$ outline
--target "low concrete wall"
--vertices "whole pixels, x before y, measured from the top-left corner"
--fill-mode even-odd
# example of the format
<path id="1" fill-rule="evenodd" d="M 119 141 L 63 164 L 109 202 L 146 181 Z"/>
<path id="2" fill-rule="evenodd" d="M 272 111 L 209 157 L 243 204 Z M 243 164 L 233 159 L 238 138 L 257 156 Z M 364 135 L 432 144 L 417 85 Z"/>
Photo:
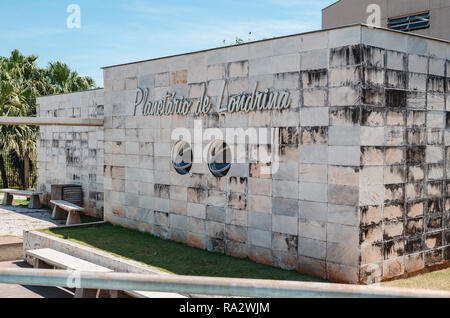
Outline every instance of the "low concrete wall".
<path id="1" fill-rule="evenodd" d="M 0 262 L 20 260 L 22 257 L 22 241 L 20 238 L 14 237 L 4 237 L 0 238 Z"/>
<path id="2" fill-rule="evenodd" d="M 49 248 L 82 259 L 118 272 L 147 274 L 164 275 L 172 275 L 170 274 L 149 266 L 133 261 L 114 256 L 106 252 L 79 244 L 37 231 L 25 231 L 23 238 L 23 253 L 25 261 L 31 265 L 32 263 L 30 259 L 26 257 L 26 251 L 34 249 Z"/>

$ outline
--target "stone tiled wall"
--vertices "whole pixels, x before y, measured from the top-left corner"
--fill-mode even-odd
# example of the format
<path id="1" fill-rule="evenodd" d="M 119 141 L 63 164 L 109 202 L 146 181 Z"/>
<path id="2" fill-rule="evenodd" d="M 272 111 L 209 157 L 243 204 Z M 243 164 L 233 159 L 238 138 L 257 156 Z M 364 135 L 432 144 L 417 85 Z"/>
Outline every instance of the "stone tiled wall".
<path id="1" fill-rule="evenodd" d="M 346 45 L 360 44 L 361 27 L 343 29 L 291 37 L 105 69 L 105 217 L 109 221 L 208 250 L 213 250 L 283 268 L 292 269 L 337 281 L 358 281 L 360 258 L 358 190 L 360 158 L 359 119 L 351 116 L 353 109 L 360 110 L 362 86 L 358 73 L 361 68 L 361 48 Z M 171 133 L 174 128 L 183 127 L 193 128 L 195 118 L 191 113 L 186 117 L 177 115 L 157 117 L 133 116 L 136 87 L 149 87 L 152 100 L 162 99 L 168 91 L 195 99 L 199 97 L 202 85 L 207 84 L 207 95 L 212 96 L 214 105 L 223 79 L 229 82 L 225 99 L 241 93 L 248 93 L 255 82 L 259 82 L 259 90 L 290 90 L 294 102 L 289 110 L 282 111 L 224 114 L 211 113 L 201 117 L 203 128 L 250 127 L 280 127 L 280 167 L 277 173 L 268 176 L 261 174 L 262 163 L 233 164 L 230 173 L 224 178 L 214 178 L 205 164 L 194 164 L 191 177 L 178 175 L 171 166 Z"/>
<path id="2" fill-rule="evenodd" d="M 450 44 L 439 41 L 362 26 L 354 26 L 171 57 L 107 68 L 104 72 L 105 85 L 104 170 L 105 219 L 115 224 L 136 229 L 193 246 L 317 276 L 340 282 L 372 282 L 418 271 L 429 266 L 442 266 L 449 258 L 449 229 L 447 175 L 447 159 L 450 155 L 447 112 L 448 102 Z M 264 163 L 253 162 L 235 163 L 226 177 L 214 178 L 204 162 L 194 164 L 190 175 L 179 175 L 171 166 L 172 132 L 176 127 L 193 130 L 196 120 L 200 120 L 202 128 L 278 128 L 280 140 L 279 150 L 280 156 L 279 170 L 270 176 L 261 173 Z M 169 92 L 195 100 L 199 98 L 204 85 L 215 106 L 223 80 L 229 82 L 224 100 L 251 90 L 256 81 L 260 90 L 289 90 L 293 101 L 290 109 L 279 111 L 217 114 L 214 109 L 207 115 L 142 116 L 139 110 L 134 117 L 136 87 L 149 88 L 151 101 L 162 99 Z M 246 159 L 261 145 L 250 145 L 246 149 Z M 44 177 L 51 179 L 50 169 L 56 164 L 48 163 Z"/>
<path id="3" fill-rule="evenodd" d="M 447 111 L 450 106 L 449 77 L 450 65 L 449 44 L 363 28 L 363 42 L 369 44 L 364 49 L 364 59 L 363 106 L 361 110 L 361 166 L 360 170 L 361 262 L 360 280 L 372 282 L 378 279 L 387 279 L 415 272 L 431 266 L 439 266 L 450 260 L 450 222 L 449 211 L 450 205 L 447 181 L 450 138 Z"/>
<path id="4" fill-rule="evenodd" d="M 88 214 L 101 217 L 103 208 L 103 127 L 73 127 L 43 126 L 38 128 L 37 139 L 37 190 L 45 193 L 41 199 L 44 203 L 49 204 L 52 184 L 78 184 L 82 186 L 84 206 Z M 104 104 L 104 96 L 103 89 L 44 97 L 38 99 L 37 113 L 38 117 L 83 118 L 103 118 Z"/>

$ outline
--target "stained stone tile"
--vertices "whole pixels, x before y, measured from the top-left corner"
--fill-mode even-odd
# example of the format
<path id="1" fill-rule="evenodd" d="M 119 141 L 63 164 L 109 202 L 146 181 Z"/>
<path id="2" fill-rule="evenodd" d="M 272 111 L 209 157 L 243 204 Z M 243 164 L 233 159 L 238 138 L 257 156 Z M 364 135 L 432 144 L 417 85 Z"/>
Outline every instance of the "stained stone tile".
<path id="1" fill-rule="evenodd" d="M 301 58 L 301 70 L 314 70 L 326 68 L 328 66 L 329 52 L 328 50 L 324 49 L 320 50 L 315 50 L 302 53 Z"/>
<path id="2" fill-rule="evenodd" d="M 360 136 L 362 132 L 360 127 L 333 126 L 329 127 L 329 140 L 328 144 L 332 146 L 360 146 Z M 383 133 L 384 136 L 384 130 Z"/>
<path id="3" fill-rule="evenodd" d="M 226 224 L 228 224 L 247 227 L 248 223 L 248 212 L 244 210 L 237 210 L 228 208 L 226 211 Z"/>
<path id="4" fill-rule="evenodd" d="M 302 237 L 303 238 L 299 238 L 299 251 L 298 251 L 300 255 L 310 257 L 317 259 L 325 260 L 326 256 L 326 242 Z"/>
<path id="5" fill-rule="evenodd" d="M 299 212 L 299 219 L 313 220 L 318 221 L 326 222 L 327 220 L 327 204 L 325 203 L 306 201 L 300 201 Z"/>
<path id="6" fill-rule="evenodd" d="M 383 159 L 384 151 L 382 147 L 361 147 L 361 163 L 366 166 L 373 165 L 383 165 Z"/>
<path id="7" fill-rule="evenodd" d="M 297 200 L 281 198 L 273 197 L 272 202 L 272 214 L 276 214 L 280 215 L 291 216 L 293 217 L 298 216 L 299 206 L 299 201 Z"/>
<path id="8" fill-rule="evenodd" d="M 261 247 L 271 248 L 271 232 L 268 231 L 264 231 L 256 229 L 249 228 L 248 231 L 248 236 L 249 244 L 256 246 Z"/>
<path id="9" fill-rule="evenodd" d="M 248 226 L 252 228 L 261 229 L 261 230 L 270 231 L 272 228 L 272 218 L 271 214 L 266 213 L 254 212 L 249 212 L 248 217 Z"/>
<path id="10" fill-rule="evenodd" d="M 309 238 L 322 241 L 326 241 L 326 223 L 311 220 L 303 219 L 299 219 L 299 225 L 298 234 L 300 237 Z"/>
<path id="11" fill-rule="evenodd" d="M 301 200 L 319 202 L 327 202 L 327 194 L 328 196 L 327 189 L 327 185 L 325 184 L 307 183 L 300 183 L 299 186 L 299 193 L 298 198 Z"/>
<path id="12" fill-rule="evenodd" d="M 298 234 L 298 227 L 297 223 L 298 221 L 297 217 L 293 217 L 280 215 L 272 215 L 272 231 L 275 232 L 287 234 L 297 236 Z"/>
<path id="13" fill-rule="evenodd" d="M 248 208 L 250 211 L 267 213 L 271 213 L 272 209 L 272 197 L 268 196 L 249 196 L 249 204 Z"/>
<path id="14" fill-rule="evenodd" d="M 304 89 L 308 89 L 320 87 L 326 87 L 328 83 L 328 71 L 325 67 L 324 69 L 319 69 L 307 71 L 302 71 L 301 73 L 301 77 L 303 88 Z"/>
<path id="15" fill-rule="evenodd" d="M 349 185 L 358 186 L 360 181 L 359 168 L 348 167 L 334 166 L 329 166 L 328 171 L 328 183 L 330 184 Z M 361 177 L 364 178 L 364 176 Z"/>
<path id="16" fill-rule="evenodd" d="M 329 163 L 334 165 L 355 166 L 360 166 L 360 147 L 352 146 L 329 146 L 328 149 Z"/>
<path id="17" fill-rule="evenodd" d="M 299 173 L 299 180 L 300 182 L 311 183 L 327 183 L 328 177 L 328 166 L 326 165 L 314 164 L 308 164 L 304 163 L 306 164 L 300 164 Z"/>

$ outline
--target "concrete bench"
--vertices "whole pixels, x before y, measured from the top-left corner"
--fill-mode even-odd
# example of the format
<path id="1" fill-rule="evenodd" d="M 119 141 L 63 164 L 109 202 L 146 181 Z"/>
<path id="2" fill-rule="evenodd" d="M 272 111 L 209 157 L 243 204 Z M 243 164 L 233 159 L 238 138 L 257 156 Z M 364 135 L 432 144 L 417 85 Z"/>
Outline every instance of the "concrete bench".
<path id="1" fill-rule="evenodd" d="M 90 272 L 95 272 L 102 273 L 113 272 L 113 270 L 98 265 L 52 249 L 44 248 L 45 249 L 29 250 L 25 254 L 33 259 L 33 264 L 35 268 L 48 268 L 68 270 Z M 80 298 L 93 297 L 98 298 L 100 294 L 100 290 L 85 289 L 81 288 L 75 288 L 75 298 Z"/>
<path id="2" fill-rule="evenodd" d="M 134 298 L 153 298 L 157 299 L 164 298 L 171 298 L 169 299 L 178 298 L 189 298 L 187 297 L 179 294 L 173 293 L 155 292 L 147 291 L 124 291 L 124 293 Z"/>
<path id="3" fill-rule="evenodd" d="M 113 272 L 113 270 L 95 264 L 49 248 L 43 248 L 45 249 L 30 250 L 26 251 L 26 256 L 33 258 L 33 264 L 35 268 L 46 268 L 50 267 L 59 269 L 70 270 L 94 272 L 102 273 Z M 122 292 L 134 298 L 187 298 L 187 297 L 174 293 L 153 292 L 147 291 L 124 291 Z M 75 289 L 75 298 L 92 297 L 98 298 L 100 295 L 100 290 L 82 289 Z M 109 291 L 109 296 L 113 298 L 118 298 L 119 291 Z"/>
<path id="4" fill-rule="evenodd" d="M 81 223 L 80 213 L 84 211 L 83 208 L 69 202 L 61 200 L 51 200 L 50 203 L 54 205 L 52 215 L 52 219 L 57 220 L 66 220 L 66 225 L 79 224 Z"/>
<path id="5" fill-rule="evenodd" d="M 0 189 L 0 193 L 4 193 L 4 196 L 2 205 L 6 206 L 8 205 L 12 205 L 14 195 L 28 197 L 26 198 L 30 198 L 30 201 L 28 207 L 30 209 L 37 209 L 41 208 L 40 200 L 39 196 L 41 193 L 33 191 L 22 190 L 10 189 Z"/>

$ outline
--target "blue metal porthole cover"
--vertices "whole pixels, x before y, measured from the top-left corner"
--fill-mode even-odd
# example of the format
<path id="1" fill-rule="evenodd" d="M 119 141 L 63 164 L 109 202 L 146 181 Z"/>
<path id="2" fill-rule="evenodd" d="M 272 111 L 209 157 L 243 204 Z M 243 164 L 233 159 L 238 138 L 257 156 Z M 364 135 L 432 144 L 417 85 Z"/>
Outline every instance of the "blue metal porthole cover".
<path id="1" fill-rule="evenodd" d="M 210 171 L 214 176 L 219 178 L 227 175 L 231 167 L 230 150 L 228 146 L 224 141 L 220 140 L 216 140 L 211 144 L 208 155 L 208 167 Z"/>
<path id="2" fill-rule="evenodd" d="M 192 167 L 193 159 L 193 155 L 192 150 L 190 144 L 184 141 L 180 141 L 175 144 L 172 153 L 172 164 L 174 168 L 179 174 L 184 175 L 188 174 Z"/>

